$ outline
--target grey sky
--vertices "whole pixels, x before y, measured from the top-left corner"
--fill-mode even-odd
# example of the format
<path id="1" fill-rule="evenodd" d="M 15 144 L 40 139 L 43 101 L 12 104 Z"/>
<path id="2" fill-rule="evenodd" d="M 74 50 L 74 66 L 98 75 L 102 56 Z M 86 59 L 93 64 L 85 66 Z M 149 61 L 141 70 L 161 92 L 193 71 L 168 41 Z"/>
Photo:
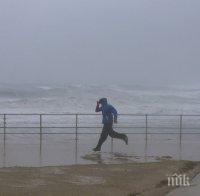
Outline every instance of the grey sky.
<path id="1" fill-rule="evenodd" d="M 13 83 L 33 83 L 37 82 L 46 83 L 101 83 L 118 84 L 122 83 L 145 84 L 200 84 L 200 1 L 198 0 L 61 0 L 57 1 L 53 0 L 0 0 L 0 82 Z"/>

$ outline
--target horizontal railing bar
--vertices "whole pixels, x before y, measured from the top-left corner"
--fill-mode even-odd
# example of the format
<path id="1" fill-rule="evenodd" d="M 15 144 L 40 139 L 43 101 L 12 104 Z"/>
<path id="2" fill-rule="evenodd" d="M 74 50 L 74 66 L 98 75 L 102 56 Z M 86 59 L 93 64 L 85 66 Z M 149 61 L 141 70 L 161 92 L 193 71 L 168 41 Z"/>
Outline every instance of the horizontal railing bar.
<path id="1" fill-rule="evenodd" d="M 90 113 L 86 114 L 88 113 L 7 113 L 3 114 L 0 114 L 1 115 L 23 115 L 21 116 L 28 115 L 59 115 L 57 116 L 62 115 L 72 115 L 70 116 L 79 115 L 100 115 L 102 114 L 97 114 L 93 113 L 89 114 Z M 121 115 L 120 113 L 119 115 Z"/>
<path id="2" fill-rule="evenodd" d="M 68 128 L 75 129 L 75 127 L 8 127 L 7 125 L 6 129 L 15 129 L 13 128 L 19 129 L 17 128 L 26 129 L 30 129 L 28 128 L 33 129 L 38 129 L 43 128 L 41 129 L 52 128 Z M 0 127 L 0 128 L 4 128 L 5 127 Z"/>
<path id="3" fill-rule="evenodd" d="M 55 126 L 49 127 L 50 126 L 46 127 L 42 126 L 44 127 L 37 126 L 39 127 L 20 127 L 10 126 L 6 126 L 6 129 L 20 128 L 25 129 L 23 128 L 28 128 L 32 129 L 32 128 L 36 129 L 43 128 L 41 129 L 52 128 L 54 129 L 55 128 L 59 129 L 60 128 L 69 128 L 74 129 L 77 127 L 75 126 L 58 127 Z M 116 126 L 113 128 L 117 128 L 132 129 L 130 128 L 139 129 L 145 129 L 146 127 L 135 127 L 129 126 L 131 127 L 125 126 Z M 147 127 L 149 129 L 179 129 L 179 127 Z M 81 129 L 89 128 L 87 129 L 98 128 L 102 128 L 102 126 L 93 126 L 95 127 L 89 126 L 79 126 L 76 128 Z M 185 129 L 200 130 L 200 127 L 188 127 L 186 128 L 182 128 L 183 131 Z M 0 127 L 0 129 L 2 129 L 5 127 Z"/>
<path id="4" fill-rule="evenodd" d="M 44 133 L 39 133 L 41 132 L 35 133 L 26 133 L 28 132 L 24 133 L 26 132 L 14 133 L 12 132 L 9 132 L 5 133 L 6 134 L 40 134 L 38 135 L 43 134 L 41 135 L 48 134 L 75 134 L 73 133 L 65 133 L 67 132 L 63 133 L 49 133 L 51 132 Z M 0 133 L 0 134 L 5 134 L 3 133 Z"/>
<path id="5" fill-rule="evenodd" d="M 181 134 L 177 132 L 175 133 L 168 132 L 164 133 L 159 133 L 153 132 L 155 133 L 147 132 L 149 133 L 143 132 L 139 133 L 141 132 L 122 132 L 125 134 Z M 77 133 L 80 134 L 102 134 L 100 133 Z M 190 134 L 189 132 L 188 134 Z M 199 132 L 199 134 L 200 134 L 200 133 Z"/>
<path id="6" fill-rule="evenodd" d="M 100 115 L 102 114 L 92 113 L 1 113 L 0 115 L 23 115 L 21 116 L 26 115 L 92 115 L 97 116 L 95 115 Z M 200 114 L 140 114 L 122 113 L 117 115 L 135 116 L 147 116 L 145 115 L 150 116 L 164 116 L 162 117 L 167 116 L 200 116 Z"/>
<path id="7" fill-rule="evenodd" d="M 39 128 L 46 129 L 75 129 L 76 127 L 6 127 L 6 129 L 41 129 Z M 102 129 L 102 127 L 77 127 L 79 129 Z M 146 127 L 113 127 L 116 128 L 129 129 L 133 128 L 138 129 L 143 129 Z M 0 127 L 0 129 L 2 129 L 5 127 Z M 173 129 L 177 129 L 179 128 L 175 128 Z"/>
<path id="8" fill-rule="evenodd" d="M 25 129 L 23 128 L 28 128 L 32 129 L 32 128 L 36 129 L 43 128 L 43 129 L 50 128 L 54 128 L 52 129 L 57 128 L 55 129 L 64 128 L 69 128 L 74 129 L 77 127 L 6 127 L 7 129 L 11 129 L 16 128 L 16 129 L 20 128 Z M 161 128 L 162 129 L 180 129 L 177 127 L 148 127 L 150 130 L 150 128 L 153 129 L 151 128 L 157 129 Z M 129 129 L 133 128 L 138 129 L 136 128 L 140 129 L 143 129 L 147 127 L 113 127 L 116 128 L 120 128 Z M 82 129 L 86 129 L 86 128 L 90 129 L 95 128 L 102 128 L 102 126 L 96 127 L 97 126 L 93 127 L 89 126 L 87 127 L 78 127 L 76 128 Z M 200 129 L 200 128 L 187 128 L 190 129 Z M 5 127 L 0 127 L 0 128 L 4 128 Z"/>
<path id="9" fill-rule="evenodd" d="M 155 134 L 153 135 L 160 134 L 162 135 L 167 134 L 171 134 L 178 135 L 181 133 L 176 132 L 178 133 L 172 133 L 168 132 L 162 133 L 158 132 L 160 133 L 152 132 L 154 133 L 149 132 L 148 134 L 147 132 L 148 135 Z M 52 132 L 54 133 L 48 132 L 44 133 L 42 133 L 42 135 L 49 134 L 69 134 L 73 135 L 76 133 L 69 132 L 71 133 L 63 132 L 65 133 L 60 133 Z M 17 133 L 12 132 L 8 132 L 4 134 L 41 134 L 40 132 L 36 133 L 29 133 L 25 132 L 27 133 L 23 132 Z M 132 131 L 132 133 L 128 132 L 123 133 L 126 134 L 130 134 L 128 135 L 134 134 L 132 135 L 137 134 L 144 134 L 144 135 L 146 134 L 145 132 L 141 133 L 137 132 L 133 133 Z M 102 134 L 100 133 L 78 133 L 78 135 L 91 134 Z M 190 133 L 186 132 L 184 133 L 183 131 L 182 135 L 187 134 L 200 134 L 200 133 L 192 133 L 194 132 Z M 5 133 L 0 133 L 1 135 Z"/>

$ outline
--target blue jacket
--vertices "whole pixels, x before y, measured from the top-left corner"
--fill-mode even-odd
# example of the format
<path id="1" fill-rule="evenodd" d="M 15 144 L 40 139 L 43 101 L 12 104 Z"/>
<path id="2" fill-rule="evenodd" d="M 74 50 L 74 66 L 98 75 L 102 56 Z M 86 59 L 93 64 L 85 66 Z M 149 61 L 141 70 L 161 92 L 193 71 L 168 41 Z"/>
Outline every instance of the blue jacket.
<path id="1" fill-rule="evenodd" d="M 103 98 L 99 100 L 99 102 L 101 105 L 101 106 L 100 108 L 98 104 L 95 111 L 98 112 L 102 111 L 103 119 L 102 118 L 102 123 L 105 124 L 113 123 L 113 115 L 115 120 L 116 119 L 117 121 L 117 110 L 111 105 L 107 103 L 107 99 L 105 98 Z"/>

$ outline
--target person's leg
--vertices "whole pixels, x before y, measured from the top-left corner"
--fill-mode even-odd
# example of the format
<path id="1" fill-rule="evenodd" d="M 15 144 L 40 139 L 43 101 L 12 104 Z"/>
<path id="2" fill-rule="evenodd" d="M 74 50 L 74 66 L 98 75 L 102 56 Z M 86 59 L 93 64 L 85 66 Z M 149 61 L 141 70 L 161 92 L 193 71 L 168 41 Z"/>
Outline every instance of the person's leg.
<path id="1" fill-rule="evenodd" d="M 102 144 L 104 143 L 108 136 L 108 131 L 109 131 L 106 125 L 104 125 L 102 132 L 97 145 L 96 148 L 92 149 L 95 151 L 100 151 L 101 149 Z"/>
<path id="2" fill-rule="evenodd" d="M 113 138 L 121 139 L 121 140 L 125 141 L 126 144 L 128 144 L 128 136 L 127 138 L 126 134 L 119 133 L 113 130 L 112 124 L 110 124 L 109 131 L 109 136 Z"/>

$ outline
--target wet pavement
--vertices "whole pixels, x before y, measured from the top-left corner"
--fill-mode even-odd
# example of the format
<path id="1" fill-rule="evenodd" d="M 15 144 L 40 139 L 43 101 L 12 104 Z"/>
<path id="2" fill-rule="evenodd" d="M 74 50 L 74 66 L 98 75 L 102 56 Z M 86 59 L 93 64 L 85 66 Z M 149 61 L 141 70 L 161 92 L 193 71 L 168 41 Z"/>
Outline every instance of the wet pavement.
<path id="1" fill-rule="evenodd" d="M 93 152 L 92 149 L 98 141 L 99 134 L 79 134 L 77 140 L 74 134 L 45 134 L 41 136 L 37 134 L 24 135 L 20 134 L 5 134 L 7 135 L 0 134 L 0 167 L 21 166 L 52 166 L 61 165 L 84 164 L 113 163 L 141 162 L 154 161 L 158 161 L 160 157 L 172 158 L 178 160 L 187 160 L 200 161 L 200 135 L 183 135 L 181 143 L 180 144 L 179 135 L 173 134 L 148 135 L 147 140 L 146 139 L 145 134 L 129 134 L 129 144 L 128 146 L 122 141 L 114 139 L 112 144 L 110 137 L 103 145 L 101 152 Z"/>

